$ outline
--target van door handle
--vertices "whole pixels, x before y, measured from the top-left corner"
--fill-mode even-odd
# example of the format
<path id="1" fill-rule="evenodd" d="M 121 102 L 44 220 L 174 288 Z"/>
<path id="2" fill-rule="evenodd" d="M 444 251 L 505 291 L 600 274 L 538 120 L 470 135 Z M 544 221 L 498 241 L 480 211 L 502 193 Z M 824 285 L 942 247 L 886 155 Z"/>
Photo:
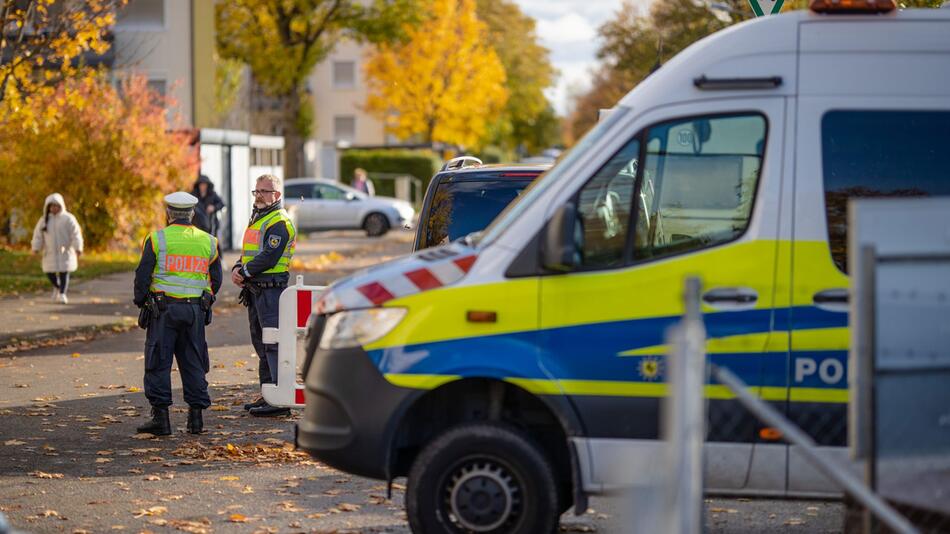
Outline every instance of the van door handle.
<path id="1" fill-rule="evenodd" d="M 832 288 L 817 292 L 813 296 L 813 302 L 815 306 L 826 311 L 845 312 L 849 311 L 849 293 L 847 288 Z"/>
<path id="2" fill-rule="evenodd" d="M 715 308 L 725 309 L 748 308 L 754 306 L 758 298 L 758 294 L 754 289 L 741 287 L 728 287 L 726 288 L 715 288 L 704 293 L 702 297 L 703 302 Z"/>

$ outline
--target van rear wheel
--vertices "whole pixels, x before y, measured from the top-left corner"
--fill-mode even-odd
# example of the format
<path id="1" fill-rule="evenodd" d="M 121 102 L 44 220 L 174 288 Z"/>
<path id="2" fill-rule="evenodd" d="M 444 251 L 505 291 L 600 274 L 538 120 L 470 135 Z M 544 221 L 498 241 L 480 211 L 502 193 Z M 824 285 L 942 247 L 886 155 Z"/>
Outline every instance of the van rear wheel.
<path id="1" fill-rule="evenodd" d="M 406 502 L 409 523 L 414 534 L 442 534 L 473 533 L 521 534 L 554 532 L 559 520 L 556 478 L 550 462 L 542 448 L 516 429 L 501 424 L 471 423 L 454 427 L 435 439 L 418 455 L 409 473 Z"/>

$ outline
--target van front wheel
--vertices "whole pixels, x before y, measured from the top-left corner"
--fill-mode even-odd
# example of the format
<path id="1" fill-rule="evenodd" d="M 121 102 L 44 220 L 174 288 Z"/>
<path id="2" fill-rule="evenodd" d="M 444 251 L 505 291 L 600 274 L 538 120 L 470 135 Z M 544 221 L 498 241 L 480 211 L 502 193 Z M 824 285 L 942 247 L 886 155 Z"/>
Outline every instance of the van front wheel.
<path id="1" fill-rule="evenodd" d="M 472 423 L 453 427 L 427 445 L 415 460 L 409 474 L 406 501 L 408 520 L 414 534 L 446 534 L 487 532 L 503 534 L 551 533 L 557 527 L 559 517 L 556 477 L 545 452 L 529 438 L 514 428 L 498 424 Z"/>

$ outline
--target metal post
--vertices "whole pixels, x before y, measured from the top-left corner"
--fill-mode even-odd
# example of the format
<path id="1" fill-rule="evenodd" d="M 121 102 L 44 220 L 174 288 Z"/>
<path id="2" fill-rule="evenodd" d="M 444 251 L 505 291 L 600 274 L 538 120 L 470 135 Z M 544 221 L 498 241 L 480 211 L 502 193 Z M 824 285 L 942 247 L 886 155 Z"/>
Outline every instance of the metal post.
<path id="1" fill-rule="evenodd" d="M 685 310 L 683 321 L 668 332 L 667 343 L 670 348 L 669 361 L 670 373 L 668 382 L 670 390 L 664 407 L 663 432 L 668 448 L 668 472 L 672 475 L 668 487 L 668 532 L 679 534 L 698 534 L 702 531 L 703 506 L 702 450 L 705 434 L 705 403 L 704 399 L 705 355 L 705 330 L 702 320 L 700 302 L 701 284 L 698 278 L 688 278 L 685 284 L 684 300 Z"/>
<path id="2" fill-rule="evenodd" d="M 858 349 L 860 372 L 863 382 L 856 387 L 862 387 L 861 404 L 858 408 L 863 416 L 854 424 L 858 424 L 857 432 L 864 432 L 862 440 L 865 446 L 865 481 L 872 492 L 877 489 L 877 466 L 876 457 L 877 441 L 875 380 L 876 356 L 875 342 L 876 334 L 875 300 L 876 296 L 876 253 L 874 245 L 864 245 L 859 249 L 862 287 L 858 288 L 861 293 L 861 307 L 857 312 L 856 323 L 861 325 L 861 336 Z M 875 516 L 869 508 L 865 508 L 862 514 L 864 531 L 869 534 L 875 531 Z"/>

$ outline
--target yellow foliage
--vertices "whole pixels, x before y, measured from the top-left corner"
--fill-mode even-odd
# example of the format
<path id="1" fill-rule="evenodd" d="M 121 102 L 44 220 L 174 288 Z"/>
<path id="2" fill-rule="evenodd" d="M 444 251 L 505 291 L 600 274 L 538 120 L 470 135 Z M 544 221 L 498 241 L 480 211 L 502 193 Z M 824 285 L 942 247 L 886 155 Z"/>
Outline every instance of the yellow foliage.
<path id="1" fill-rule="evenodd" d="M 499 116 L 507 100 L 504 67 L 488 41 L 487 27 L 476 16 L 474 0 L 433 0 L 429 6 L 429 17 L 420 26 L 405 29 L 409 39 L 403 44 L 380 45 L 368 60 L 365 68 L 370 94 L 367 100 L 367 109 L 383 118 L 388 131 L 403 139 L 417 136 L 426 142 L 442 142 L 468 146 L 476 145 L 484 136 L 489 124 Z"/>
<path id="2" fill-rule="evenodd" d="M 120 92 L 103 77 L 91 75 L 65 81 L 51 91 L 33 95 L 14 111 L 0 104 L 0 214 L 0 221 L 15 221 L 16 227 L 30 230 L 41 215 L 45 196 L 55 191 L 65 195 L 68 209 L 79 219 L 89 248 L 99 248 L 115 244 L 139 243 L 144 234 L 164 223 L 161 195 L 189 186 L 195 176 L 197 157 L 186 134 L 170 132 L 165 116 L 165 100 L 149 90 L 144 77 L 134 77 L 124 81 Z"/>
<path id="3" fill-rule="evenodd" d="M 29 98 L 49 96 L 59 82 L 83 74 L 85 64 L 76 60 L 86 52 L 104 54 L 111 44 L 106 40 L 107 29 L 115 23 L 115 10 L 125 4 L 125 0 L 86 0 L 82 2 L 73 2 L 66 0 L 0 0 L 0 24 L 5 28 L 15 28 L 15 31 L 6 32 L 0 42 L 0 54 L 5 58 L 0 67 L 0 99 L 3 103 L 3 113 L 6 118 L 28 104 Z M 32 120 L 33 116 L 25 115 L 21 119 Z"/>

